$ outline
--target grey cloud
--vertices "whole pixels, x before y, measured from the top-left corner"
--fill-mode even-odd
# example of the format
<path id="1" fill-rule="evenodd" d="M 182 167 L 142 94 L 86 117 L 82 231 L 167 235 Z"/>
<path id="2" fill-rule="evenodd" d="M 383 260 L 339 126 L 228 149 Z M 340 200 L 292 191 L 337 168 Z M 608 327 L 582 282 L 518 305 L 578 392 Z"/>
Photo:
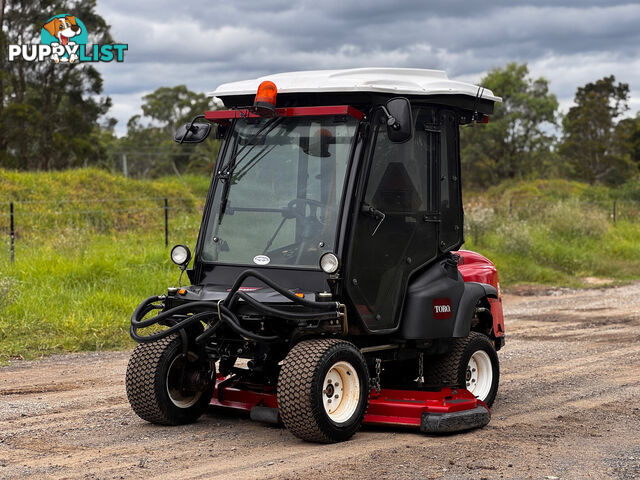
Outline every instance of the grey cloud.
<path id="1" fill-rule="evenodd" d="M 499 0 L 488 2 L 407 0 L 403 1 L 371 0 L 364 2 L 330 0 L 322 1 L 266 1 L 248 0 L 177 3 L 149 1 L 101 0 L 97 9 L 112 26 L 112 32 L 117 41 L 130 43 L 125 63 L 99 66 L 105 78 L 105 94 L 113 94 L 116 103 L 164 85 L 186 84 L 194 90 L 207 91 L 224 82 L 284 71 L 323 68 L 345 68 L 367 66 L 423 67 L 444 69 L 451 75 L 476 81 L 490 68 L 503 65 L 510 61 L 527 62 L 533 75 L 550 78 L 551 87 L 564 105 L 571 99 L 576 87 L 610 73 L 631 84 L 633 96 L 640 88 L 637 47 L 640 43 L 640 4 L 625 1 Z M 132 106 L 121 105 L 114 108 L 122 132 Z"/>

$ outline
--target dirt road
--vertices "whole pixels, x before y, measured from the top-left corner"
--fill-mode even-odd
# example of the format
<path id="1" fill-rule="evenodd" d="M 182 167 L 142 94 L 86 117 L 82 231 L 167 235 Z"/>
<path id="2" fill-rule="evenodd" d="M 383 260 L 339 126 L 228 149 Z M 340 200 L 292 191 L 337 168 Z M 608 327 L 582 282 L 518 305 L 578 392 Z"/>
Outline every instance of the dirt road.
<path id="1" fill-rule="evenodd" d="M 106 353 L 59 356 L 36 362 L 22 362 L 0 369 L 0 479 L 84 478 L 88 479 L 151 478 L 313 479 L 354 478 L 399 479 L 449 478 L 458 479 L 530 478 L 535 479 L 640 478 L 640 283 L 615 289 L 553 292 L 534 296 L 504 296 L 508 333 L 506 346 L 500 353 L 502 369 L 501 386 L 490 425 L 481 430 L 444 437 L 425 436 L 416 432 L 365 428 L 348 443 L 327 446 L 302 443 L 283 429 L 253 423 L 249 419 L 212 411 L 195 425 L 168 428 L 147 424 L 134 415 L 127 404 L 123 382 L 128 353 Z"/>

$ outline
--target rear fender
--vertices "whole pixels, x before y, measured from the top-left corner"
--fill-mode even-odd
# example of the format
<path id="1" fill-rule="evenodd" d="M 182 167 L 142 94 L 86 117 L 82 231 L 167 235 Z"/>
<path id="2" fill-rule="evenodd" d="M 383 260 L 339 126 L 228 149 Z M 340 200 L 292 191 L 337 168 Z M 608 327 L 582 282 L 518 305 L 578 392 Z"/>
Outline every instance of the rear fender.
<path id="1" fill-rule="evenodd" d="M 464 282 L 465 288 L 458 307 L 453 334 L 453 337 L 467 337 L 471 329 L 471 324 L 474 314 L 474 310 L 479 302 L 482 298 L 497 299 L 498 295 L 496 288 L 488 284 L 476 282 Z"/>

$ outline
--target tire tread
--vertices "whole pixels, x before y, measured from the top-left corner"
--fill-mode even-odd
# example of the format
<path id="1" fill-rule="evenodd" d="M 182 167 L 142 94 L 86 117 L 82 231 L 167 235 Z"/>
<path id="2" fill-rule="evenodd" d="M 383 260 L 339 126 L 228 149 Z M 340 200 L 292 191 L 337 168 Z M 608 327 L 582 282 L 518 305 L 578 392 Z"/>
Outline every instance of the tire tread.
<path id="1" fill-rule="evenodd" d="M 163 425 L 177 425 L 176 421 L 171 419 L 167 412 L 158 400 L 156 389 L 157 376 L 163 355 L 171 346 L 171 342 L 180 341 L 176 335 L 172 335 L 165 338 L 149 343 L 138 344 L 135 348 L 128 363 L 126 374 L 126 391 L 129 402 L 134 412 L 141 418 L 151 423 Z"/>
<path id="2" fill-rule="evenodd" d="M 330 431 L 324 428 L 315 419 L 324 414 L 322 404 L 317 401 L 315 405 L 311 398 L 314 381 L 319 372 L 319 366 L 323 358 L 342 346 L 354 346 L 349 342 L 335 338 L 330 339 L 316 339 L 302 341 L 292 348 L 283 362 L 278 382 L 277 392 L 278 404 L 283 422 L 289 431 L 299 438 L 308 441 L 324 443 L 331 443 L 337 441 Z M 364 383 L 368 386 L 368 380 Z M 362 393 L 368 395 L 368 391 Z"/>
<path id="3" fill-rule="evenodd" d="M 425 380 L 428 384 L 446 386 L 453 386 L 466 388 L 465 383 L 460 381 L 460 364 L 469 345 L 476 341 L 480 341 L 484 342 L 488 340 L 486 336 L 479 332 L 471 331 L 467 337 L 457 338 L 454 341 L 448 353 L 434 357 L 425 372 Z M 488 400 L 487 405 L 490 406 L 495 398 L 495 392 Z"/>

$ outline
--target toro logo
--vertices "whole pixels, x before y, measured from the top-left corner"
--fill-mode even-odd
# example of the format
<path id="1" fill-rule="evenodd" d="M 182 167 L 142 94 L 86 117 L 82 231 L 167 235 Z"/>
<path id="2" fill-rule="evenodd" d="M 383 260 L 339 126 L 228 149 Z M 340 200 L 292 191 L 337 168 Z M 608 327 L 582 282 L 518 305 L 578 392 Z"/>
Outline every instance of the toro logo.
<path id="1" fill-rule="evenodd" d="M 451 318 L 452 314 L 451 302 L 449 298 L 437 298 L 433 300 L 433 315 L 436 320 L 443 320 Z"/>

